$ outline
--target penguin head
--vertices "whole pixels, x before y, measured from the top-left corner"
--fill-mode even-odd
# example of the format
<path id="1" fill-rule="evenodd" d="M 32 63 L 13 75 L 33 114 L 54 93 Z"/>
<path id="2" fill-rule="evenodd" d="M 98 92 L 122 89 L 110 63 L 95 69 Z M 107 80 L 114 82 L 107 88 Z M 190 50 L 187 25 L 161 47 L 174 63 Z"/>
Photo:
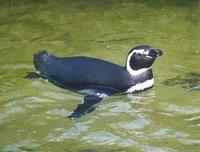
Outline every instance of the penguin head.
<path id="1" fill-rule="evenodd" d="M 156 58 L 162 55 L 163 53 L 160 49 L 156 49 L 149 47 L 151 46 L 145 45 L 139 45 L 141 46 L 137 46 L 133 48 L 132 48 L 127 57 L 126 64 L 126 68 L 128 72 L 132 74 L 137 73 L 139 73 L 136 71 L 140 71 L 151 68 L 151 66 L 154 62 Z"/>

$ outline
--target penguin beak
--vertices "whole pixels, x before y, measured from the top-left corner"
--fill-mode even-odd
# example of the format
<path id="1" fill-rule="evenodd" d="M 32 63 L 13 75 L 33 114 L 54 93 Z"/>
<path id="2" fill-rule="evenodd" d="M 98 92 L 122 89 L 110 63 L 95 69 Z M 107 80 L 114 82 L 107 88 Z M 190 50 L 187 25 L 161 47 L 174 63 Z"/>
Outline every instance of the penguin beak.
<path id="1" fill-rule="evenodd" d="M 158 49 L 150 49 L 148 56 L 155 58 L 163 55 L 163 54 L 162 50 Z"/>

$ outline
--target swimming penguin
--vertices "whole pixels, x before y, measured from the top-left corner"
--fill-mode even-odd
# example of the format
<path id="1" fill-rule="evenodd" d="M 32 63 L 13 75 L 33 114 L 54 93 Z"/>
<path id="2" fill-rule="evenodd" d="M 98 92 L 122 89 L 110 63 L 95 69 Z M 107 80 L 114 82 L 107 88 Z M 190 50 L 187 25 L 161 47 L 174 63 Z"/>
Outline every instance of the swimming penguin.
<path id="1" fill-rule="evenodd" d="M 65 89 L 69 89 L 85 95 L 82 103 L 75 108 L 70 116 L 67 117 L 71 119 L 80 117 L 85 114 L 94 110 L 94 105 L 99 102 L 104 98 L 112 95 L 118 93 L 133 93 L 143 91 L 149 89 L 153 87 L 154 83 L 153 75 L 151 66 L 156 58 L 157 57 L 163 55 L 162 51 L 158 49 L 154 49 L 147 45 L 141 45 L 131 49 L 127 57 L 125 66 L 120 66 L 110 62 L 99 59 L 81 56 L 73 57 L 56 57 L 50 54 L 44 50 L 40 51 L 34 55 L 34 65 L 37 70 L 35 74 L 36 76 L 47 80 L 55 85 Z"/>

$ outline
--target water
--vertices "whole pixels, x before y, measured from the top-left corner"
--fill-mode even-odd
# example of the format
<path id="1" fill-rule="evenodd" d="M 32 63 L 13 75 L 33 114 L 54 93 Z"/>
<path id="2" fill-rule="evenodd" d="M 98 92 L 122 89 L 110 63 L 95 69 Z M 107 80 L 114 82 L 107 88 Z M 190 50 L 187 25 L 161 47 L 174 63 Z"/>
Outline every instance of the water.
<path id="1" fill-rule="evenodd" d="M 38 1 L 24 0 L 0 0 L 0 7 L 0 121 L 0 151 L 5 152 L 39 151 L 95 152 L 105 151 L 130 152 L 134 151 L 143 152 L 172 152 L 185 151 L 197 152 L 200 148 L 200 54 L 200 17 L 199 4 L 198 0 L 186 1 L 167 1 L 163 0 L 157 1 L 152 0 L 132 1 L 105 1 L 79 0 L 69 1 L 59 0 L 55 1 L 45 0 Z M 164 50 L 164 55 L 156 61 L 153 67 L 156 84 L 154 88 L 146 92 L 134 95 L 120 95 L 107 98 L 100 103 L 96 111 L 74 121 L 70 121 L 66 117 L 81 100 L 82 96 L 71 91 L 58 88 L 45 81 L 25 79 L 26 72 L 35 71 L 32 62 L 32 54 L 38 50 L 45 49 L 58 56 L 74 56 L 81 55 L 99 58 L 123 65 L 129 49 L 138 44 L 147 44 Z"/>

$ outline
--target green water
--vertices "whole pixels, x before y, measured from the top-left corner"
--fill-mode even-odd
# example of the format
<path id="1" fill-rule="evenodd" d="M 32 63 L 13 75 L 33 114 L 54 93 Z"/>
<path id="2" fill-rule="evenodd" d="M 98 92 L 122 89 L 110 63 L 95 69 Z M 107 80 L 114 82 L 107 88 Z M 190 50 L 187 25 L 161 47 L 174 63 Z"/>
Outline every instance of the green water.
<path id="1" fill-rule="evenodd" d="M 199 0 L 179 0 L 175 1 L 169 0 L 134 0 L 106 0 L 99 1 L 91 0 L 75 0 L 71 1 L 55 0 L 0 0 L 0 152 L 23 152 L 27 151 L 50 152 L 172 152 L 197 152 L 200 148 L 200 6 Z M 82 96 L 71 91 L 58 88 L 47 82 L 38 79 L 32 80 L 24 78 L 26 72 L 35 71 L 32 62 L 32 54 L 38 50 L 45 49 L 58 56 L 72 56 L 81 55 L 104 59 L 124 66 L 127 53 L 132 47 L 139 44 L 147 44 L 164 50 L 164 55 L 157 60 L 153 67 L 156 84 L 154 88 L 146 92 L 135 95 L 123 95 L 107 98 L 100 103 L 96 111 L 74 121 L 70 121 L 66 117 L 81 100 Z"/>

